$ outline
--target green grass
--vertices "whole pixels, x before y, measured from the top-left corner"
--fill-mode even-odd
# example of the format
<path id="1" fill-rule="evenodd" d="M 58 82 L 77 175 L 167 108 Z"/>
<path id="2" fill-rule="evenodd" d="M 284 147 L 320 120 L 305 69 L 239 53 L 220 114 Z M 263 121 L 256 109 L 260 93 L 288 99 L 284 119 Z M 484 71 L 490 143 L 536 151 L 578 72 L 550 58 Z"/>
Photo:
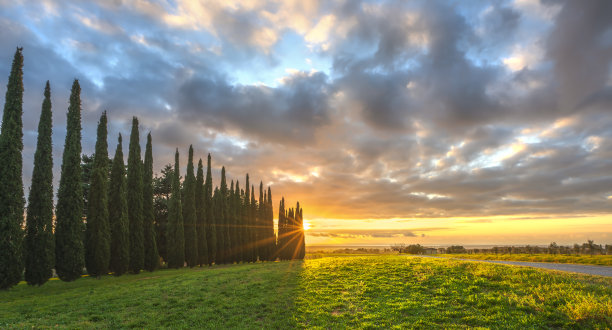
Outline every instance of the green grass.
<path id="1" fill-rule="evenodd" d="M 443 254 L 435 256 L 438 256 L 453 258 L 474 259 L 485 260 L 498 260 L 519 261 L 542 262 L 569 263 L 578 264 L 599 265 L 612 266 L 612 255 L 561 255 L 539 254 Z"/>
<path id="2" fill-rule="evenodd" d="M 50 327 L 77 328 L 103 327 L 108 328 L 180 328 L 199 327 L 222 328 L 389 328 L 397 327 L 442 328 L 490 327 L 497 328 L 561 328 L 568 327 L 612 328 L 612 279 L 493 264 L 464 262 L 456 260 L 389 255 L 380 256 L 326 257 L 302 261 L 238 265 L 198 269 L 165 270 L 137 275 L 126 275 L 118 278 L 106 277 L 100 280 L 84 278 L 72 283 L 52 281 L 39 288 L 20 285 L 8 291 L 0 292 L 0 328 Z"/>

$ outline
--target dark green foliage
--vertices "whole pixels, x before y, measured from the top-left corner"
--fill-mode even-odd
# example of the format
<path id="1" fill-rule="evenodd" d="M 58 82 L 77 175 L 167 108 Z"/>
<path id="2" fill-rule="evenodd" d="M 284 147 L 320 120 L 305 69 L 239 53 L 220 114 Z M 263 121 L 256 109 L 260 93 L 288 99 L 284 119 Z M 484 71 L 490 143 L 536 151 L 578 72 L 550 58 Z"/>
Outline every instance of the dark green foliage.
<path id="1" fill-rule="evenodd" d="M 185 247 L 183 221 L 181 197 L 180 177 L 179 172 L 179 153 L 177 148 L 175 156 L 175 160 L 174 175 L 172 187 L 172 193 L 168 209 L 167 239 L 168 257 L 168 268 L 179 268 L 184 266 L 185 256 Z"/>
<path id="2" fill-rule="evenodd" d="M 118 276 L 127 272 L 129 267 L 129 225 L 127 201 L 127 191 L 125 173 L 125 168 L 122 149 L 122 137 L 119 133 L 117 148 L 113 160 L 109 188 L 109 201 L 108 206 L 111 237 L 111 246 L 110 269 L 114 274 Z"/>
<path id="3" fill-rule="evenodd" d="M 217 227 L 217 240 L 218 246 L 217 250 L 218 252 L 217 263 L 223 264 L 228 262 L 229 245 L 230 245 L 227 225 L 227 210 L 228 212 L 227 203 L 228 189 L 226 180 L 225 169 L 226 168 L 222 167 L 220 184 L 215 217 L 215 223 Z"/>
<path id="4" fill-rule="evenodd" d="M 208 259 L 209 265 L 216 261 L 217 253 L 217 231 L 214 219 L 214 214 L 212 198 L 213 196 L 212 177 L 211 172 L 211 156 L 212 155 L 208 154 L 207 167 L 207 172 L 205 181 L 204 192 L 205 205 L 206 223 L 206 227 L 208 250 Z"/>
<path id="5" fill-rule="evenodd" d="M 17 48 L 14 57 L 8 81 L 0 137 L 0 158 L 3 162 L 0 171 L 0 289 L 6 289 L 15 285 L 21 280 L 24 263 L 22 246 L 24 233 L 22 229 L 24 205 L 24 198 L 22 178 L 22 161 L 23 139 L 22 125 L 23 83 L 23 63 L 22 48 Z"/>
<path id="6" fill-rule="evenodd" d="M 198 262 L 198 247 L 196 227 L 196 223 L 195 190 L 195 179 L 193 161 L 193 147 L 190 145 L 188 156 L 187 170 L 184 182 L 183 193 L 183 214 L 185 243 L 185 257 L 188 267 L 194 267 Z"/>
<path id="7" fill-rule="evenodd" d="M 236 263 L 242 261 L 241 245 L 240 236 L 239 238 L 240 232 L 241 206 L 239 183 L 240 182 L 236 181 L 235 189 L 233 189 L 231 202 L 232 216 L 231 236 L 230 239 L 232 243 L 232 251 L 233 259 Z"/>
<path id="8" fill-rule="evenodd" d="M 246 262 L 252 262 L 256 260 L 256 256 L 254 259 L 254 246 L 252 240 L 252 236 L 250 235 L 251 229 L 251 202 L 249 188 L 249 173 L 246 174 L 245 196 L 243 200 L 242 210 L 243 218 L 243 237 L 244 241 L 243 260 Z"/>
<path id="9" fill-rule="evenodd" d="M 284 207 L 284 196 L 279 203 L 278 220 L 278 227 L 277 248 L 276 253 L 279 259 L 286 260 L 287 240 L 287 226 L 286 215 Z"/>
<path id="10" fill-rule="evenodd" d="M 304 259 L 305 255 L 305 237 L 303 225 L 303 216 L 302 209 L 298 201 L 295 209 L 296 229 L 296 236 L 297 234 L 296 242 L 297 246 L 296 251 L 296 259 Z"/>
<path id="11" fill-rule="evenodd" d="M 52 136 L 52 117 L 49 82 L 47 81 L 44 93 L 44 99 L 38 129 L 37 147 L 34 157 L 34 165 L 32 177 L 32 183 L 29 194 L 26 222 L 26 232 L 24 246 L 25 268 L 25 279 L 29 285 L 43 285 L 52 275 L 52 270 L 54 263 L 53 218 L 53 188 L 52 183 L 53 179 Z"/>
<path id="12" fill-rule="evenodd" d="M 198 265 L 202 266 L 208 264 L 208 248 L 207 237 L 206 214 L 205 206 L 206 204 L 205 187 L 204 183 L 203 166 L 201 158 L 198 163 L 198 166 L 196 178 L 195 194 L 196 214 L 196 228 L 198 252 Z"/>
<path id="13" fill-rule="evenodd" d="M 154 223 L 155 216 L 154 215 L 153 192 L 153 166 L 152 143 L 151 133 L 147 134 L 147 141 L 145 153 L 143 176 L 143 227 L 144 249 L 144 268 L 148 271 L 154 271 L 159 265 L 159 256 L 156 241 L 156 235 Z"/>
<path id="14" fill-rule="evenodd" d="M 272 200 L 271 188 L 268 186 L 267 197 L 267 207 L 266 214 L 268 233 L 269 240 L 268 251 L 268 260 L 272 261 L 276 259 L 276 246 L 277 240 L 274 227 L 273 201 Z"/>
<path id="15" fill-rule="evenodd" d="M 130 242 L 130 266 L 129 268 L 132 273 L 139 273 L 144 266 L 144 244 L 143 221 L 143 166 L 141 158 L 141 151 L 139 141 L 139 131 L 137 118 L 133 117 L 129 148 L 127 178 L 127 193 Z"/>
<path id="16" fill-rule="evenodd" d="M 167 262 L 168 258 L 167 251 L 167 245 L 166 241 L 167 237 L 168 207 L 172 190 L 172 184 L 174 177 L 174 172 L 172 164 L 167 164 L 161 171 L 161 176 L 153 178 L 154 209 L 155 223 L 155 227 L 157 238 L 156 242 L 159 255 Z"/>
<path id="17" fill-rule="evenodd" d="M 84 263 L 84 253 L 83 238 L 84 226 L 82 217 L 83 211 L 83 199 L 81 183 L 81 168 L 80 164 L 81 152 L 81 112 L 80 89 L 79 82 L 75 80 L 72 87 L 67 117 L 67 130 L 63 154 L 56 212 L 56 236 L 55 254 L 56 260 L 55 264 L 57 274 L 62 281 L 72 281 L 78 279 L 83 271 Z"/>
<path id="18" fill-rule="evenodd" d="M 257 202 L 255 198 L 254 185 L 251 185 L 251 193 L 250 220 L 249 222 L 250 226 L 249 233 L 252 249 L 252 261 L 255 262 L 258 260 L 258 247 L 260 244 L 258 241 L 258 237 L 257 232 L 258 228 L 257 219 Z"/>
<path id="19" fill-rule="evenodd" d="M 84 154 L 81 157 L 81 183 L 83 199 L 83 218 L 86 219 L 88 215 L 88 207 L 89 195 L 91 180 L 95 154 L 90 155 Z"/>
<path id="20" fill-rule="evenodd" d="M 91 175 L 91 182 L 89 191 L 88 214 L 86 225 L 86 233 L 85 246 L 86 250 L 85 261 L 88 273 L 94 276 L 100 276 L 108 273 L 110 257 L 110 235 L 108 205 L 108 161 L 107 126 L 107 116 L 105 111 L 100 119 L 97 131 L 97 139 L 94 160 Z"/>

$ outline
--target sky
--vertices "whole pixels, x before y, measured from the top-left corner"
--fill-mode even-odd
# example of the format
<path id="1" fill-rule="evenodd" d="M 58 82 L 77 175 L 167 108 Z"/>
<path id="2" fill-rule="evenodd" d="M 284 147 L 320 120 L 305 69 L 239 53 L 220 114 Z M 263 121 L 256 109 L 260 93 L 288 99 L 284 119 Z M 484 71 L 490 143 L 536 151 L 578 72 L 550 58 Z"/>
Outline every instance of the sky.
<path id="1" fill-rule="evenodd" d="M 259 1 L 116 0 L 112 1 L 0 0 L 0 86 L 6 85 L 15 47 L 24 47 L 24 183 L 27 197 L 45 81 L 50 80 L 52 92 L 55 189 L 59 178 L 70 87 L 76 77 L 82 88 L 83 153 L 93 154 L 97 121 L 103 110 L 109 111 L 109 152 L 113 155 L 118 133 L 129 134 L 132 115 L 140 119 L 141 142 L 150 130 L 154 142 L 154 172 L 173 161 L 175 147 L 180 150 L 183 173 L 189 144 L 193 144 L 197 159 L 212 153 L 214 184 L 218 184 L 221 166 L 226 166 L 229 178 L 243 182 L 247 172 L 253 181 L 271 185 L 276 211 L 281 195 L 292 205 L 299 200 L 307 227 L 306 245 L 388 245 L 396 243 L 442 245 L 582 243 L 590 238 L 601 244 L 612 244 L 612 1 L 509 0 L 505 1 Z"/>

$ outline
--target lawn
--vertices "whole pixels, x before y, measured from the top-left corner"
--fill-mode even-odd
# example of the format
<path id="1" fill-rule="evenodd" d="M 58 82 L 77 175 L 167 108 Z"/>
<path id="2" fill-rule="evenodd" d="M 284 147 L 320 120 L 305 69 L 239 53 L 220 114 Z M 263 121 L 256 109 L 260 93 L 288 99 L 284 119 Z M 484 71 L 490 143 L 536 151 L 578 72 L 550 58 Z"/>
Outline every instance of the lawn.
<path id="1" fill-rule="evenodd" d="M 577 264 L 598 265 L 612 266 L 612 255 L 567 255 L 535 254 L 443 254 L 438 256 L 453 258 L 488 260 L 526 261 L 533 262 L 544 262 L 567 263 Z"/>
<path id="2" fill-rule="evenodd" d="M 52 281 L 39 288 L 20 285 L 8 291 L 0 292 L 0 327 L 58 327 L 78 328 L 101 327 L 176 328 L 199 327 L 224 328 L 307 328 L 474 327 L 520 328 L 531 327 L 591 327 L 608 328 L 612 326 L 612 279 L 501 265 L 464 262 L 456 260 L 389 255 L 376 256 L 329 257 L 293 262 L 281 262 L 160 271 L 119 277 L 84 278 L 72 283 Z"/>

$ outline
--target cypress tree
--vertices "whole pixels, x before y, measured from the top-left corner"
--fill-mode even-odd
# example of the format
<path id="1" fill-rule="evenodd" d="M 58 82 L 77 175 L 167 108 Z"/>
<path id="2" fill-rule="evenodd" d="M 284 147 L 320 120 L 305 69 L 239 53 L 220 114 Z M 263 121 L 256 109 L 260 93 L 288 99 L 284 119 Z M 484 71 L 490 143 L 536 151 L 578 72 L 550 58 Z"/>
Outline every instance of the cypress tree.
<path id="1" fill-rule="evenodd" d="M 179 167 L 179 153 L 177 147 L 175 155 L 175 162 L 174 175 L 172 189 L 172 193 L 169 205 L 168 224 L 167 232 L 168 236 L 167 240 L 168 248 L 168 268 L 180 268 L 184 266 L 185 256 L 185 242 L 182 211 L 181 194 Z"/>
<path id="2" fill-rule="evenodd" d="M 49 80 L 47 82 L 45 88 L 41 114 L 38 129 L 37 146 L 34 157 L 34 165 L 32 177 L 32 182 L 29 194 L 26 222 L 26 231 L 24 248 L 25 258 L 25 279 L 29 285 L 43 285 L 52 275 L 52 269 L 54 265 L 53 216 L 53 189 L 52 182 L 53 178 L 52 137 L 52 117 Z"/>
<path id="3" fill-rule="evenodd" d="M 286 223 L 285 219 L 284 200 L 284 196 L 279 203 L 278 224 L 278 232 L 277 254 L 280 260 L 286 260 L 285 256 L 286 240 Z"/>
<path id="4" fill-rule="evenodd" d="M 233 196 L 233 204 L 232 206 L 234 214 L 232 215 L 234 216 L 232 236 L 231 238 L 233 243 L 234 259 L 237 263 L 238 262 L 242 261 L 242 254 L 241 231 L 241 197 L 239 185 L 239 181 L 236 181 L 235 189 Z"/>
<path id="5" fill-rule="evenodd" d="M 156 234 L 154 224 L 153 184 L 153 167 L 152 144 L 152 140 L 150 132 L 148 133 L 145 154 L 143 176 L 143 220 L 144 252 L 144 268 L 148 271 L 153 271 L 159 267 L 159 256 L 156 239 Z"/>
<path id="6" fill-rule="evenodd" d="M 267 239 L 265 233 L 265 205 L 263 191 L 263 183 L 264 182 L 260 181 L 259 192 L 259 201 L 257 209 L 257 230 L 256 230 L 258 246 L 257 247 L 259 258 L 262 262 L 267 259 L 266 247 L 267 249 Z"/>
<path id="7" fill-rule="evenodd" d="M 172 190 L 172 184 L 174 176 L 173 164 L 167 164 L 161 171 L 161 177 L 154 177 L 154 204 L 155 222 L 156 240 L 158 252 L 162 259 L 167 262 L 168 258 L 167 249 L 167 244 L 166 240 L 167 238 L 168 208 Z"/>
<path id="8" fill-rule="evenodd" d="M 254 184 L 251 187 L 251 203 L 250 212 L 251 218 L 250 223 L 251 227 L 250 234 L 252 245 L 252 259 L 255 263 L 258 259 L 258 248 L 259 242 L 256 240 L 258 239 L 257 234 L 258 227 L 257 226 L 257 202 L 255 198 L 254 191 Z"/>
<path id="9" fill-rule="evenodd" d="M 249 179 L 249 175 L 247 172 L 246 176 L 245 195 L 243 209 L 243 219 L 244 250 L 244 262 L 253 262 L 253 249 L 250 232 L 251 230 L 250 224 L 251 210 L 250 204 Z"/>
<path id="10" fill-rule="evenodd" d="M 226 218 L 228 238 L 228 262 L 231 263 L 234 261 L 235 255 L 234 246 L 236 242 L 232 240 L 233 232 L 233 225 L 235 213 L 233 208 L 234 192 L 234 182 L 235 181 L 231 180 L 230 189 L 229 187 L 228 194 L 226 200 L 227 210 L 227 214 Z"/>
<path id="11" fill-rule="evenodd" d="M 304 259 L 305 255 L 305 236 L 303 224 L 303 215 L 302 208 L 299 207 L 299 202 L 298 202 L 296 210 L 296 216 L 298 220 L 299 240 L 298 242 L 299 246 L 298 255 L 298 259 Z"/>
<path id="12" fill-rule="evenodd" d="M 202 159 L 199 159 L 196 180 L 195 198 L 196 208 L 196 227 L 198 251 L 198 264 L 201 266 L 208 264 L 208 251 L 206 217 L 206 212 L 205 208 L 206 202 L 205 190 Z"/>
<path id="13" fill-rule="evenodd" d="M 127 176 L 127 191 L 128 209 L 130 242 L 130 272 L 137 274 L 144 266 L 144 244 L 143 221 L 143 166 L 141 158 L 141 151 L 139 141 L 139 130 L 137 117 L 133 117 L 129 148 Z"/>
<path id="14" fill-rule="evenodd" d="M 108 161 L 107 126 L 107 113 L 103 112 L 98 125 L 94 160 L 92 169 L 90 189 L 88 197 L 88 213 L 86 225 L 86 237 L 85 244 L 86 251 L 85 260 L 88 273 L 94 276 L 98 276 L 108 273 L 110 257 L 110 237 L 108 203 Z"/>
<path id="15" fill-rule="evenodd" d="M 272 199 L 271 189 L 268 185 L 267 198 L 267 214 L 266 216 L 268 224 L 268 230 L 270 239 L 269 244 L 269 260 L 273 262 L 276 258 L 276 250 L 277 238 L 275 233 L 274 224 L 273 204 Z"/>
<path id="16" fill-rule="evenodd" d="M 217 211 L 217 215 L 215 221 L 217 226 L 218 254 L 218 260 L 220 264 L 228 262 L 227 260 L 229 249 L 229 244 L 230 244 L 227 233 L 227 207 L 226 200 L 227 202 L 228 189 L 226 180 L 225 169 L 226 168 L 222 167 L 221 174 L 221 180 L 219 190 L 218 206 Z"/>
<path id="17" fill-rule="evenodd" d="M 24 205 L 24 196 L 22 178 L 22 161 L 23 139 L 22 125 L 23 83 L 23 63 L 22 48 L 17 48 L 14 57 L 8 81 L 1 128 L 0 141 L 0 158 L 3 162 L 0 170 L 0 289 L 7 289 L 15 285 L 21 280 L 24 265 L 22 248 L 24 234 L 22 229 Z"/>
<path id="18" fill-rule="evenodd" d="M 84 255 L 83 236 L 84 226 L 82 217 L 83 211 L 83 199 L 81 183 L 81 168 L 80 164 L 81 152 L 81 111 L 80 90 L 79 81 L 75 79 L 72 87 L 67 117 L 67 132 L 65 141 L 58 194 L 58 199 L 56 211 L 56 228 L 55 232 L 56 242 L 55 250 L 56 264 L 56 271 L 60 279 L 64 281 L 72 281 L 80 278 L 84 265 Z"/>
<path id="19" fill-rule="evenodd" d="M 187 264 L 190 267 L 197 265 L 198 259 L 198 247 L 196 227 L 195 189 L 195 179 L 193 161 L 193 147 L 190 145 L 188 156 L 187 170 L 184 182 L 183 193 L 184 202 L 183 207 L 184 232 L 185 238 L 185 256 Z"/>
<path id="20" fill-rule="evenodd" d="M 214 225 L 216 230 L 217 246 L 216 250 L 217 252 L 215 258 L 215 264 L 220 264 L 224 263 L 223 258 L 223 250 L 221 245 L 220 247 L 220 242 L 223 242 L 223 236 L 221 230 L 220 232 L 221 225 L 219 221 L 221 214 L 221 207 L 219 187 L 215 187 L 212 200 L 212 222 Z"/>
<path id="21" fill-rule="evenodd" d="M 207 239 L 208 249 L 208 262 L 210 266 L 214 261 L 216 264 L 217 252 L 217 231 L 214 219 L 213 205 L 212 201 L 213 195 L 212 179 L 211 170 L 211 156 L 212 155 L 208 154 L 207 165 L 207 172 L 205 182 L 204 196 L 205 200 L 206 228 Z"/>
<path id="22" fill-rule="evenodd" d="M 129 267 L 129 223 L 127 201 L 127 191 L 125 173 L 125 168 L 122 149 L 122 137 L 119 133 L 118 142 L 112 164 L 109 187 L 109 202 L 108 204 L 111 241 L 110 270 L 113 271 L 114 275 L 119 276 L 127 272 Z"/>

